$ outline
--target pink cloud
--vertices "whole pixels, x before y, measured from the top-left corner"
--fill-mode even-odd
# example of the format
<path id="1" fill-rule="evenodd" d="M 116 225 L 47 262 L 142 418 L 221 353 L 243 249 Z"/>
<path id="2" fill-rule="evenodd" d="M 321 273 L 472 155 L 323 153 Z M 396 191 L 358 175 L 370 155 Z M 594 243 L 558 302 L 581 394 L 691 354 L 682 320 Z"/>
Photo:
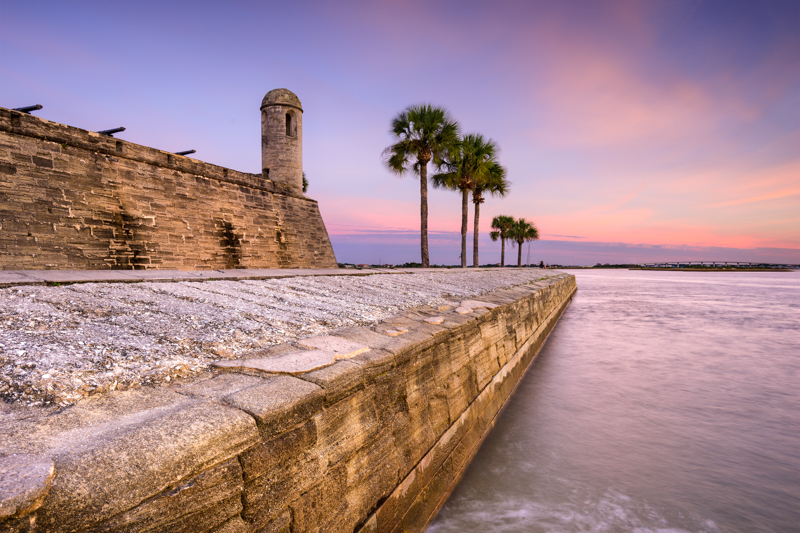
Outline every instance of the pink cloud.
<path id="1" fill-rule="evenodd" d="M 709 208 L 728 207 L 757 202 L 762 202 L 800 195 L 800 160 L 778 166 L 740 174 L 733 182 L 729 182 L 727 187 L 720 192 L 729 198 L 728 199 L 708 205 Z M 794 203 L 800 210 L 800 199 L 795 199 Z"/>
<path id="2" fill-rule="evenodd" d="M 532 105 L 544 110 L 547 128 L 534 133 L 536 141 L 552 146 L 587 147 L 640 146 L 655 142 L 672 142 L 691 139 L 714 132 L 724 122 L 733 119 L 743 122 L 753 119 L 759 111 L 747 102 L 730 95 L 722 94 L 701 82 L 676 75 L 662 75 L 657 80 L 642 76 L 642 71 L 623 56 L 585 44 L 561 44 L 557 59 L 549 62 L 542 77 L 537 81 L 544 84 L 532 92 Z"/>

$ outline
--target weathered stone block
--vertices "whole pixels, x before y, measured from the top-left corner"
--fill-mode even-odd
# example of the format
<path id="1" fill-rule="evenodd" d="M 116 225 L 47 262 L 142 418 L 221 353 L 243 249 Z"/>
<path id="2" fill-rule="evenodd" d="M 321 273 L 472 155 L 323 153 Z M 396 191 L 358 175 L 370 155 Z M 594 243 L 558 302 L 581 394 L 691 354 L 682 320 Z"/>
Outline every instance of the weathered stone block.
<path id="1" fill-rule="evenodd" d="M 351 395 L 339 402 L 329 407 L 314 417 L 318 430 L 317 442 L 313 452 L 332 466 L 349 457 L 368 442 L 372 441 L 381 429 L 371 395 L 368 391 L 362 390 Z"/>
<path id="2" fill-rule="evenodd" d="M 259 385 L 264 384 L 263 378 L 255 377 L 232 373 L 223 373 L 208 379 L 202 379 L 176 389 L 176 392 L 189 396 L 221 400 L 226 396 L 245 389 Z"/>
<path id="3" fill-rule="evenodd" d="M 243 494 L 243 508 L 242 516 L 251 526 L 255 530 L 262 528 L 275 519 L 286 509 L 287 505 L 310 487 L 317 483 L 327 475 L 327 464 L 314 455 L 308 454 L 293 456 L 260 477 L 246 483 Z"/>
<path id="4" fill-rule="evenodd" d="M 373 510 L 378 502 L 388 496 L 394 489 L 403 476 L 401 472 L 401 460 L 391 434 L 387 432 L 378 436 L 375 440 L 352 457 L 346 464 L 347 480 L 347 495 L 348 507 L 357 517 L 358 523 Z"/>
<path id="5" fill-rule="evenodd" d="M 239 516 L 235 516 L 223 524 L 211 531 L 211 533 L 250 533 L 250 530 L 248 526 Z M 288 529 L 285 531 L 288 533 Z"/>
<path id="6" fill-rule="evenodd" d="M 311 419 L 301 425 L 269 440 L 258 444 L 243 452 L 240 456 L 244 479 L 247 482 L 260 477 L 280 466 L 289 463 L 293 458 L 305 456 L 316 443 L 317 439 L 317 432 L 316 423 Z"/>
<path id="7" fill-rule="evenodd" d="M 49 458 L 41 456 L 26 454 L 12 454 L 5 456 L 0 456 L 0 521 L 15 517 L 23 517 L 32 513 L 41 505 L 51 486 L 55 472 L 53 461 Z"/>
<path id="8" fill-rule="evenodd" d="M 324 389 L 326 395 L 325 404 L 329 405 L 337 402 L 347 395 L 364 388 L 366 381 L 371 377 L 371 373 L 350 360 L 340 360 L 331 366 L 301 374 L 300 378 L 318 385 Z"/>
<path id="9" fill-rule="evenodd" d="M 424 413 L 408 413 L 399 413 L 394 419 L 392 426 L 392 433 L 397 446 L 401 461 L 401 472 L 405 474 L 411 471 L 421 458 L 431 447 L 435 441 L 434 433 L 429 420 Z"/>
<path id="10" fill-rule="evenodd" d="M 212 468 L 164 492 L 159 495 L 92 528 L 91 532 L 104 533 L 121 533 L 133 530 L 194 533 L 208 531 L 220 526 L 234 516 L 238 516 L 242 509 L 241 494 L 243 487 L 242 472 L 238 460 L 234 458 L 218 466 Z"/>
<path id="11" fill-rule="evenodd" d="M 321 523 L 326 522 L 338 514 L 336 513 L 343 501 L 343 497 L 346 487 L 346 475 L 344 465 L 329 471 L 321 481 L 290 504 L 293 517 L 293 528 L 298 531 L 309 531 L 315 529 Z"/>
<path id="12" fill-rule="evenodd" d="M 256 533 L 291 533 L 291 512 L 287 509 L 268 523 L 258 529 L 252 530 Z"/>
<path id="13" fill-rule="evenodd" d="M 403 531 L 423 531 L 428 523 L 433 517 L 449 492 L 448 488 L 452 486 L 455 475 L 449 457 L 433 476 L 430 482 L 420 493 L 402 519 Z"/>
<path id="14" fill-rule="evenodd" d="M 243 359 L 213 362 L 212 366 L 219 370 L 228 371 L 247 372 L 252 374 L 265 373 L 296 375 L 332 365 L 336 360 L 336 354 L 328 351 L 318 350 L 297 350 L 281 356 L 267 358 Z"/>
<path id="15" fill-rule="evenodd" d="M 325 394 L 322 388 L 312 383 L 288 376 L 275 376 L 264 380 L 263 384 L 241 390 L 224 396 L 223 401 L 227 404 L 242 410 L 254 417 L 263 439 L 267 439 L 283 432 L 306 420 L 321 410 Z"/>
<path id="16" fill-rule="evenodd" d="M 298 341 L 298 345 L 308 348 L 319 350 L 325 352 L 333 353 L 336 359 L 349 359 L 370 350 L 367 346 L 352 341 L 339 336 L 325 335 L 306 338 Z"/>
<path id="17" fill-rule="evenodd" d="M 360 527 L 356 529 L 355 533 L 378 533 L 378 527 L 377 516 L 373 513 Z"/>
<path id="18" fill-rule="evenodd" d="M 10 427 L 1 446 L 5 448 L 22 445 L 53 457 L 56 473 L 52 487 L 37 514 L 37 522 L 42 531 L 75 531 L 88 528 L 138 504 L 191 476 L 235 456 L 256 442 L 258 435 L 252 418 L 241 412 L 221 405 L 189 398 L 165 391 L 141 390 L 113 394 L 80 404 L 61 413 L 18 427 Z M 26 440 L 15 436 L 17 431 L 25 431 Z M 115 473 L 111 483 L 107 476 L 109 472 Z"/>

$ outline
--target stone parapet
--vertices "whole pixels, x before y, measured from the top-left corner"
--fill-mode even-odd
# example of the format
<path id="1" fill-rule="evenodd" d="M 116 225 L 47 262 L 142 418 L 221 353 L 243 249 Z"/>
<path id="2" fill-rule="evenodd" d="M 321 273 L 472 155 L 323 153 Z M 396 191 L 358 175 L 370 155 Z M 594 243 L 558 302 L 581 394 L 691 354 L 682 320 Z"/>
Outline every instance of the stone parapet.
<path id="1" fill-rule="evenodd" d="M 216 532 L 422 532 L 447 497 L 576 290 L 575 277 L 565 274 L 483 295 L 456 308 L 417 308 L 371 327 L 345 328 L 321 337 L 263 351 L 180 386 L 136 389 L 89 399 L 62 411 L 11 410 L 0 416 L 0 468 L 14 473 L 31 464 L 37 473 L 16 483 L 0 483 L 0 531 L 73 532 L 159 531 Z M 307 369 L 297 366 L 304 353 L 313 355 L 315 363 Z"/>
<path id="2" fill-rule="evenodd" d="M 246 173 L 208 163 L 162 150 L 137 144 L 117 138 L 51 121 L 35 116 L 0 107 L 0 132 L 8 133 L 57 144 L 63 148 L 71 147 L 110 157 L 121 158 L 162 168 L 197 175 L 228 182 L 285 194 L 292 194 L 303 199 L 302 195 L 281 187 L 259 174 Z M 50 169 L 49 163 L 42 161 L 40 165 Z"/>
<path id="3" fill-rule="evenodd" d="M 336 268 L 336 260 L 316 201 L 305 197 L 299 189 L 269 180 L 261 174 L 248 174 L 7 109 L 0 107 L 0 269 L 151 269 L 206 270 L 218 268 Z"/>

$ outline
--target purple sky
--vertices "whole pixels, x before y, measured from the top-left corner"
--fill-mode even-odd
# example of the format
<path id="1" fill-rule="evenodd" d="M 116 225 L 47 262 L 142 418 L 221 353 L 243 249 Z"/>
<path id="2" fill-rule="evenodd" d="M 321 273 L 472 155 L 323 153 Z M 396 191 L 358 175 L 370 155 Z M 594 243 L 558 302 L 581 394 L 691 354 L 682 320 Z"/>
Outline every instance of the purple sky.
<path id="1" fill-rule="evenodd" d="M 466 132 L 478 132 L 497 141 L 512 185 L 508 198 L 487 200 L 481 211 L 481 235 L 486 235 L 493 215 L 504 214 L 535 221 L 543 238 L 531 245 L 530 260 L 574 264 L 690 259 L 800 262 L 800 3 L 795 0 L 471 2 L 140 2 L 0 2 L 0 106 L 45 105 L 37 116 L 91 130 L 126 126 L 119 138 L 171 151 L 196 149 L 198 159 L 248 172 L 260 171 L 260 102 L 266 91 L 284 86 L 299 95 L 304 107 L 304 167 L 310 181 L 309 195 L 319 201 L 339 262 L 418 262 L 419 186 L 413 178 L 396 178 L 383 168 L 381 151 L 393 141 L 388 132 L 390 119 L 407 105 L 428 102 L 448 108 Z M 448 191 L 430 192 L 431 261 L 435 263 L 458 264 L 459 196 Z M 500 244 L 481 238 L 481 262 L 499 262 Z M 516 249 L 507 249 L 507 258 L 516 259 Z"/>

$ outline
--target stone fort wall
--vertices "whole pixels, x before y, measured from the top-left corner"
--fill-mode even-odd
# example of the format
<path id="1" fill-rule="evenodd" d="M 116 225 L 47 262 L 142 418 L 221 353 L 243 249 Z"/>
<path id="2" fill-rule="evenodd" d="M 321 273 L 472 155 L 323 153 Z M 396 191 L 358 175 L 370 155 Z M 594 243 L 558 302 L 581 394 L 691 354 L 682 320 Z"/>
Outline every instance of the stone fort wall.
<path id="1" fill-rule="evenodd" d="M 240 172 L 0 107 L 0 269 L 158 269 L 203 270 L 226 268 L 336 268 L 335 256 L 316 201 L 305 197 L 296 187 L 269 180 L 263 175 Z"/>

